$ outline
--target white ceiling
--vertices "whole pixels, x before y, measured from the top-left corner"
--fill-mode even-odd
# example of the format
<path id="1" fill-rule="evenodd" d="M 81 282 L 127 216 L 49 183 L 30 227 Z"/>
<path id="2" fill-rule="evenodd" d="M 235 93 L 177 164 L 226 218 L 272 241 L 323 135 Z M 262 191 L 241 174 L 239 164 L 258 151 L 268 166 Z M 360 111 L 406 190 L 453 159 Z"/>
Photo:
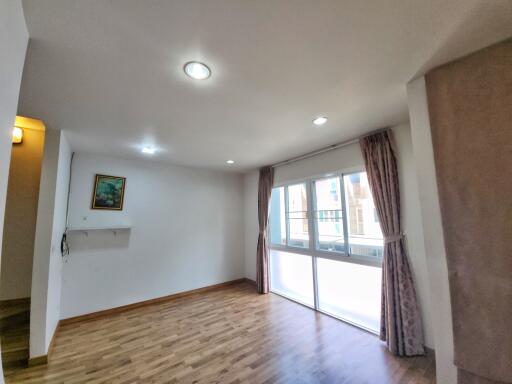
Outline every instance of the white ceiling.
<path id="1" fill-rule="evenodd" d="M 405 85 L 407 81 L 433 67 L 480 48 L 512 36 L 512 0 L 190 0 L 24 0 L 23 4 L 31 41 L 24 75 L 19 114 L 43 119 L 48 127 L 67 130 L 73 149 L 141 159 L 141 146 L 154 145 L 159 150 L 151 159 L 207 168 L 242 171 L 282 160 L 380 128 L 408 120 Z M 193 81 L 185 76 L 181 66 L 189 60 L 201 60 L 212 68 L 212 77 L 204 81 Z M 328 115 L 329 122 L 321 127 L 312 126 L 311 120 L 318 115 Z M 226 159 L 235 159 L 236 165 L 225 164 Z"/>

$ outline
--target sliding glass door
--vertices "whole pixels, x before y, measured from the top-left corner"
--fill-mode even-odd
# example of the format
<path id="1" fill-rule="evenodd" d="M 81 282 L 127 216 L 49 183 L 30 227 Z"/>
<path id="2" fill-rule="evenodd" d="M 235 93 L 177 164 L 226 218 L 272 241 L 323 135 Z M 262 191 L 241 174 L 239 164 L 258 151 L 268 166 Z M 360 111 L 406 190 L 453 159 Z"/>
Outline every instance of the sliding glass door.
<path id="1" fill-rule="evenodd" d="M 308 180 L 298 183 L 284 185 L 274 188 L 272 193 L 270 215 L 270 241 L 271 245 L 270 260 L 271 291 L 358 326 L 377 333 L 380 326 L 381 271 L 380 267 L 383 250 L 383 239 L 365 172 L 355 172 Z"/>
<path id="2" fill-rule="evenodd" d="M 378 333 L 380 327 L 381 277 L 381 271 L 379 267 L 370 266 L 322 258 L 318 258 L 317 262 L 318 288 L 318 309 L 346 321 Z"/>
<path id="3" fill-rule="evenodd" d="M 308 306 L 315 307 L 314 298 L 314 289 L 312 263 L 312 257 L 307 255 L 298 254 L 275 250 L 270 250 L 270 267 L 271 271 L 270 278 L 270 282 L 272 291 L 286 297 Z"/>

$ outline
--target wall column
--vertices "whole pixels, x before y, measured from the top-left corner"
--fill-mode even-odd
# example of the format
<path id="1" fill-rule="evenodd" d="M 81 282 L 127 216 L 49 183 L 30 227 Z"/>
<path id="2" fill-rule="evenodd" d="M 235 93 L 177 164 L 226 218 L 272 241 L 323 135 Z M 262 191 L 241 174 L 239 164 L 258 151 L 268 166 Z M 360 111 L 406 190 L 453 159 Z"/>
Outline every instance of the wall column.
<path id="1" fill-rule="evenodd" d="M 445 248 L 438 193 L 430 124 L 428 109 L 426 88 L 424 76 L 411 81 L 407 85 L 407 91 L 413 148 L 419 189 L 421 214 L 424 232 L 424 242 L 432 301 L 432 317 L 436 355 L 436 368 L 437 382 L 445 384 L 455 384 L 457 380 L 457 370 L 453 362 L 453 336 L 451 310 L 451 306 Z"/>

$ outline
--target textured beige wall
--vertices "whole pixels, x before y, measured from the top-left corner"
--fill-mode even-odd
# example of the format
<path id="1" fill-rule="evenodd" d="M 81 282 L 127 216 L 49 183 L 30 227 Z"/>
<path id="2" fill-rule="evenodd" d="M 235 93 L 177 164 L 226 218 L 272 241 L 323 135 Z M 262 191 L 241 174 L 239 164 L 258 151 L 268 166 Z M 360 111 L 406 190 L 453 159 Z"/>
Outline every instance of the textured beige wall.
<path id="1" fill-rule="evenodd" d="M 0 299 L 5 300 L 26 297 L 30 297 L 31 289 L 34 242 L 41 168 L 44 143 L 44 131 L 24 128 L 23 142 L 12 146 L 7 195 L 3 237 L 0 280 Z"/>
<path id="2" fill-rule="evenodd" d="M 449 276 L 453 324 L 455 363 L 459 369 L 459 383 L 472 383 L 512 382 L 512 334 L 510 327 L 512 316 L 512 85 L 512 40 L 508 40 L 432 71 L 426 76 L 426 80 L 432 136 Z"/>

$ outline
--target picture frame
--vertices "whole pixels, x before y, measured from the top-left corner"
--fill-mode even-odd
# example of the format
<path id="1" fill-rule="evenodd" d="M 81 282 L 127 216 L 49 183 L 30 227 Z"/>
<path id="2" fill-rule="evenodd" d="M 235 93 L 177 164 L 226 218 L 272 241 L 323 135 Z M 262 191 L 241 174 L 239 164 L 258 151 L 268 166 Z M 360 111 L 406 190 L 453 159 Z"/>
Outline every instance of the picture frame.
<path id="1" fill-rule="evenodd" d="M 126 181 L 125 177 L 112 176 L 110 175 L 96 174 L 92 198 L 91 209 L 108 210 L 117 210 L 119 211 L 123 209 L 125 187 Z"/>

